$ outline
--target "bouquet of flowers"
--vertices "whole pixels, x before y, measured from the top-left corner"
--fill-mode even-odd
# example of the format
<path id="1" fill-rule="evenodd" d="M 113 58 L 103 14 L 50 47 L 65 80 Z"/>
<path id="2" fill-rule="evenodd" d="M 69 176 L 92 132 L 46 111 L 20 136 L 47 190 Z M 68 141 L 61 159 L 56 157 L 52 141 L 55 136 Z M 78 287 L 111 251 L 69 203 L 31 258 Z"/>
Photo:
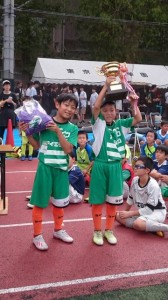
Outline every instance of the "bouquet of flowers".
<path id="1" fill-rule="evenodd" d="M 52 121 L 52 119 L 45 111 L 39 103 L 39 102 L 33 99 L 29 99 L 31 100 L 26 100 L 23 102 L 23 106 L 20 107 L 15 110 L 15 112 L 20 122 L 28 123 L 29 126 L 28 127 L 26 131 L 26 135 L 32 135 L 35 133 L 41 132 L 41 131 L 46 129 L 47 124 Z"/>

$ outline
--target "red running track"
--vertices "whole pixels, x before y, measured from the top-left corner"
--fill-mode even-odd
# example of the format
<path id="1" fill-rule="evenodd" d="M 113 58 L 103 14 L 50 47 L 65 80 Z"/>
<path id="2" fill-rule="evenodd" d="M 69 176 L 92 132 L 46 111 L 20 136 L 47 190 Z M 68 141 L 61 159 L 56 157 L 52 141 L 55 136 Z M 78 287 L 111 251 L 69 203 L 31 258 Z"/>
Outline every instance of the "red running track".
<path id="1" fill-rule="evenodd" d="M 167 240 L 148 233 L 142 233 L 127 229 L 115 223 L 114 230 L 119 242 L 116 246 L 112 246 L 105 242 L 103 246 L 98 247 L 92 243 L 92 237 L 93 227 L 91 217 L 91 208 L 89 204 L 85 203 L 70 205 L 65 210 L 64 224 L 66 229 L 74 238 L 74 243 L 70 245 L 58 240 L 52 239 L 53 225 L 51 205 L 45 210 L 44 215 L 43 233 L 50 250 L 46 252 L 41 252 L 35 249 L 32 243 L 32 238 L 31 209 L 27 209 L 25 199 L 26 195 L 30 194 L 38 161 L 35 159 L 31 162 L 26 161 L 22 162 L 16 159 L 6 160 L 6 188 L 9 204 L 8 215 L 0 215 L 0 300 L 17 299 L 42 299 L 47 300 L 65 298 L 76 296 L 93 294 L 106 291 L 124 288 L 152 285 L 168 282 Z"/>

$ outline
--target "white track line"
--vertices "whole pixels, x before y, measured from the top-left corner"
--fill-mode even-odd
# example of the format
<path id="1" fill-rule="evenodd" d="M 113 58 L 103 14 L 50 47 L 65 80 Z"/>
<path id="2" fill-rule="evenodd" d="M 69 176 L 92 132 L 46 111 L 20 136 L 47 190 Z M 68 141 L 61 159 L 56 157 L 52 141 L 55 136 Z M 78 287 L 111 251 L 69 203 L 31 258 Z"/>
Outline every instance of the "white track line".
<path id="1" fill-rule="evenodd" d="M 8 224 L 0 225 L 0 228 L 7 228 L 18 227 L 27 226 L 31 226 L 34 224 L 30 223 L 17 223 L 19 224 L 15 223 L 17 224 Z M 79 222 L 92 221 L 92 218 L 82 218 L 80 219 L 72 219 L 64 220 L 64 223 Z M 53 221 L 45 221 L 44 220 L 43 225 L 53 224 L 55 222 Z M 102 219 L 105 219 L 105 217 L 102 217 Z"/>
<path id="2" fill-rule="evenodd" d="M 27 191 L 23 190 L 25 191 L 16 191 L 6 192 L 6 194 L 16 194 L 29 193 L 29 194 L 33 191 L 31 190 Z M 87 187 L 86 189 L 88 189 Z"/>
<path id="3" fill-rule="evenodd" d="M 30 171 L 6 171 L 5 174 L 9 174 L 20 173 L 35 173 L 36 171 L 37 170 L 32 171 L 34 170 Z"/>
<path id="4" fill-rule="evenodd" d="M 6 194 L 16 194 L 27 193 L 31 194 L 30 193 L 33 191 L 31 190 L 27 191 L 18 191 L 6 192 Z"/>
<path id="5" fill-rule="evenodd" d="M 67 286 L 83 284 L 88 283 L 98 282 L 102 281 L 113 280 L 118 279 L 135 277 L 142 276 L 146 276 L 160 274 L 168 273 L 168 268 L 164 268 L 160 269 L 150 270 L 145 271 L 133 272 L 127 273 L 115 274 L 103 276 L 86 278 L 73 280 L 68 281 L 56 282 L 45 284 L 43 284 L 28 286 L 19 287 L 15 288 L 1 289 L 0 292 L 1 295 L 4 294 L 14 293 L 30 291 L 46 289 L 51 288 L 55 288 Z"/>
<path id="6" fill-rule="evenodd" d="M 16 191 L 6 192 L 6 194 L 17 194 L 15 193 L 19 194 L 26 193 L 31 193 L 33 191 L 31 190 L 27 191 L 23 190 L 25 191 Z M 87 188 L 86 187 L 86 189 L 87 189 Z"/>
<path id="7" fill-rule="evenodd" d="M 90 283 L 95 282 L 102 281 L 119 279 L 124 278 L 128 278 L 142 276 L 146 276 L 160 274 L 168 273 L 168 268 L 161 268 L 163 269 L 158 269 L 145 271 L 126 273 L 116 274 L 104 276 L 97 277 L 93 277 L 68 281 L 56 282 L 45 284 L 34 285 L 30 286 L 26 286 L 14 288 L 4 289 L 0 289 L 0 293 L 1 295 L 6 294 L 22 292 L 38 290 L 52 288 L 67 286 L 78 284 Z M 32 226 L 32 223 L 23 223 L 19 224 L 0 225 L 0 228 L 28 226 Z M 73 222 L 93 221 L 92 220 L 92 218 L 87 218 L 83 219 L 78 219 L 64 220 L 64 223 Z M 33 173 L 37 171 L 13 171 L 11 172 L 5 172 L 9 174 L 18 173 Z M 31 193 L 31 191 L 16 191 L 12 192 L 7 192 L 7 194 L 24 193 Z M 47 221 L 42 223 L 45 225 L 55 223 L 52 221 Z"/>

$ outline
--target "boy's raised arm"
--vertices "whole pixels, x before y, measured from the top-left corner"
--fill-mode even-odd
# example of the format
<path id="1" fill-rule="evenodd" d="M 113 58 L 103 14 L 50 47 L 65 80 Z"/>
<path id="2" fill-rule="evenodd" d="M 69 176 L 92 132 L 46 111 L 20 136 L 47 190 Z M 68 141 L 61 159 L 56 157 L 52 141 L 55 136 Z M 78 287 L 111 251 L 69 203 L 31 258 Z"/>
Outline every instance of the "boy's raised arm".
<path id="1" fill-rule="evenodd" d="M 107 77 L 106 81 L 96 100 L 93 110 L 93 116 L 95 120 L 96 120 L 100 112 L 101 106 L 105 97 L 107 90 L 110 85 L 110 83 L 116 80 L 116 77 L 112 76 L 108 76 L 110 77 Z"/>
<path id="2" fill-rule="evenodd" d="M 130 102 L 131 106 L 134 119 L 133 120 L 132 126 L 134 126 L 138 123 L 142 121 L 142 116 L 140 111 L 137 105 L 136 109 L 136 113 L 135 111 L 135 107 L 134 102 L 136 98 L 137 97 L 133 94 L 130 94 L 129 97 Z"/>

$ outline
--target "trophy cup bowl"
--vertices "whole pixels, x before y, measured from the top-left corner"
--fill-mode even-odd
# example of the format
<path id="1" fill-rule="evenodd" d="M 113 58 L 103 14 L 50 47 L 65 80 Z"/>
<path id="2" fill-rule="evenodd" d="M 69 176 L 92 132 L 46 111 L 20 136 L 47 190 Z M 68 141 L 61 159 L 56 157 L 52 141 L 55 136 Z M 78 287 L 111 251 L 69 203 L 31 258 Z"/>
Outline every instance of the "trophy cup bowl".
<path id="1" fill-rule="evenodd" d="M 121 81 L 119 77 L 120 75 L 120 63 L 116 61 L 113 61 L 105 64 L 100 68 L 98 69 L 97 67 L 97 72 L 99 75 L 103 75 L 106 77 L 112 76 L 116 77 L 116 80 L 112 82 L 106 94 L 106 98 L 110 98 L 114 101 L 118 100 L 122 100 L 126 99 L 128 92 L 124 85 Z"/>

